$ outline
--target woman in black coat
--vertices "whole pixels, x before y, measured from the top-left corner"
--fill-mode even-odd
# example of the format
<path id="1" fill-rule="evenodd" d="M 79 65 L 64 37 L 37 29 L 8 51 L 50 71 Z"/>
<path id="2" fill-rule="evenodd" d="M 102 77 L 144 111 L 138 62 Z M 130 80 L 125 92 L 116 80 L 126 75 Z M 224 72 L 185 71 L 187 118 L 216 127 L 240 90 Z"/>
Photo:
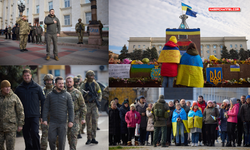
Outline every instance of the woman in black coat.
<path id="1" fill-rule="evenodd" d="M 124 100 L 124 102 L 123 102 L 121 107 L 120 108 L 120 113 L 121 127 L 121 131 L 120 129 L 121 133 L 121 137 L 123 142 L 123 145 L 127 145 L 128 139 L 128 133 L 127 124 L 125 120 L 125 116 L 128 111 L 130 111 L 129 103 L 128 100 Z"/>
<path id="2" fill-rule="evenodd" d="M 115 144 L 119 143 L 120 135 L 120 121 L 119 110 L 116 105 L 115 101 L 112 101 L 111 104 L 111 108 L 109 110 L 109 145 L 117 145 Z"/>

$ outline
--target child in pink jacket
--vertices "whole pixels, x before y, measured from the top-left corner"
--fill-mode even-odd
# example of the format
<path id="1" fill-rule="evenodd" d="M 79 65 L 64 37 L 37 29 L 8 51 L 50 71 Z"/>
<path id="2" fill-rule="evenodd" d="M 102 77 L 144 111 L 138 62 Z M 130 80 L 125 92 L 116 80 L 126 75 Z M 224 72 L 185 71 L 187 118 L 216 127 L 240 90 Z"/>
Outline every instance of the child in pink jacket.
<path id="1" fill-rule="evenodd" d="M 239 110 L 239 103 L 237 103 L 237 99 L 235 98 L 231 98 L 230 101 L 230 108 L 227 113 L 227 115 L 226 115 L 228 119 L 227 120 L 227 128 L 228 138 L 228 142 L 226 146 L 228 147 L 232 147 L 231 142 L 232 140 L 233 142 L 233 147 L 235 147 L 235 140 L 236 136 L 235 129 L 237 122 L 237 117 Z"/>
<path id="2" fill-rule="evenodd" d="M 135 110 L 135 106 L 136 105 L 132 104 L 130 106 L 130 111 L 127 112 L 125 116 L 125 120 L 127 124 L 128 130 L 128 141 L 127 145 L 130 146 L 132 145 L 131 140 L 133 135 L 135 135 L 135 133 L 136 123 L 140 124 L 141 120 L 141 118 L 140 113 Z M 138 146 L 139 145 L 138 141 L 138 137 L 135 136 L 135 146 Z"/>

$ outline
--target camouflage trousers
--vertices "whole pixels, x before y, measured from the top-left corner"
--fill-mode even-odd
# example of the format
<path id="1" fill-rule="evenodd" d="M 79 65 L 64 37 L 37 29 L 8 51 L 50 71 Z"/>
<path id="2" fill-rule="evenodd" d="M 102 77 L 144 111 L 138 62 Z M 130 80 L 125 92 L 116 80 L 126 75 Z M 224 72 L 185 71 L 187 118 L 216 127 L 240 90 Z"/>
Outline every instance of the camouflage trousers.
<path id="1" fill-rule="evenodd" d="M 4 141 L 6 141 L 6 149 L 9 150 L 14 150 L 15 148 L 15 144 L 16 132 L 4 132 L 0 131 L 0 150 L 5 150 L 4 145 Z"/>
<path id="2" fill-rule="evenodd" d="M 28 39 L 28 35 L 26 34 L 20 34 L 20 41 L 19 45 L 20 49 L 26 49 L 27 41 Z"/>
<path id="3" fill-rule="evenodd" d="M 91 139 L 95 139 L 96 138 L 96 134 L 98 119 L 99 115 L 98 113 L 98 109 L 96 105 L 96 103 L 86 103 L 87 109 L 86 119 L 87 129 L 87 138 L 91 140 Z"/>
<path id="4" fill-rule="evenodd" d="M 83 134 L 84 132 L 84 128 L 85 130 L 86 123 L 84 124 L 79 124 L 80 126 L 79 134 Z M 80 119 L 80 121 L 81 121 L 81 120 Z"/>
<path id="5" fill-rule="evenodd" d="M 77 142 L 77 138 L 79 131 L 79 114 L 80 116 L 79 112 L 75 112 L 75 116 L 73 124 L 73 127 L 69 128 L 68 129 L 67 135 L 68 139 L 68 142 L 70 146 L 70 150 L 76 150 Z"/>
<path id="6" fill-rule="evenodd" d="M 85 32 L 81 32 L 79 33 L 78 31 L 77 35 L 78 33 L 78 40 L 79 42 L 83 42 L 83 33 Z"/>

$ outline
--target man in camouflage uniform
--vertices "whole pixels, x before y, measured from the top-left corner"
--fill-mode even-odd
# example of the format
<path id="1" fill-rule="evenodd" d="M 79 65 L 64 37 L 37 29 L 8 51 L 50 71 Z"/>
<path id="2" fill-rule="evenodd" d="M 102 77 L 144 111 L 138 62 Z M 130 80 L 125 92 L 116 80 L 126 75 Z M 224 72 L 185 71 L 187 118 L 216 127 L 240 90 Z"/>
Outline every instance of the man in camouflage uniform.
<path id="1" fill-rule="evenodd" d="M 53 75 L 51 74 L 47 74 L 46 76 L 45 74 L 43 81 L 44 79 L 45 88 L 44 86 L 43 92 L 45 96 L 45 98 L 47 97 L 48 93 L 50 93 L 52 91 L 53 87 Z M 49 121 L 49 115 L 48 117 L 48 124 L 47 126 L 43 124 L 41 124 L 42 133 L 41 142 L 41 150 L 47 150 L 48 137 Z"/>
<path id="2" fill-rule="evenodd" d="M 80 124 L 80 129 L 79 133 L 78 138 L 81 138 L 81 134 L 85 134 L 84 129 L 85 129 L 85 125 L 87 124 Z M 77 76 L 79 80 L 79 91 L 80 89 L 80 88 L 83 82 L 82 79 L 82 77 L 79 73 Z"/>
<path id="3" fill-rule="evenodd" d="M 27 51 L 26 47 L 27 43 L 28 35 L 30 31 L 30 28 L 28 23 L 27 20 L 26 16 L 22 16 L 24 17 L 20 17 L 17 21 L 17 22 L 20 26 L 19 32 L 20 36 L 20 42 L 19 47 L 20 45 L 20 50 L 21 52 L 26 51 Z"/>
<path id="4" fill-rule="evenodd" d="M 34 23 L 31 29 L 32 31 L 32 43 L 36 43 L 37 41 L 36 42 L 35 38 L 37 34 L 36 29 L 37 28 L 35 24 L 36 23 Z"/>
<path id="5" fill-rule="evenodd" d="M 19 133 L 22 129 L 23 124 L 24 126 L 24 111 L 23 106 L 20 100 L 16 94 L 11 90 L 11 85 L 9 81 L 5 80 L 4 79 L 1 83 L 0 98 L 0 150 L 4 150 L 4 143 L 6 140 L 6 149 L 9 150 L 14 150 L 15 148 L 16 128 Z M 18 125 L 18 130 L 17 128 Z"/>
<path id="6" fill-rule="evenodd" d="M 37 36 L 36 40 L 36 44 L 39 44 L 37 43 L 41 44 L 42 43 L 42 39 L 41 39 L 43 31 L 42 27 L 41 27 L 39 23 L 38 26 L 36 29 L 36 38 Z"/>
<path id="7" fill-rule="evenodd" d="M 80 22 L 82 21 L 81 18 L 80 19 L 79 17 L 78 22 L 75 26 L 76 33 L 78 34 L 78 41 L 80 41 L 76 44 L 83 44 L 83 37 L 85 28 L 83 23 Z"/>
<path id="8" fill-rule="evenodd" d="M 98 141 L 95 140 L 96 136 L 97 125 L 98 121 L 97 120 L 99 116 L 98 111 L 98 106 L 101 99 L 102 95 L 101 89 L 97 82 L 94 79 L 95 74 L 92 70 L 88 70 L 86 74 L 86 78 L 80 88 L 81 93 L 84 89 L 86 92 L 88 92 L 83 94 L 87 108 L 86 120 L 87 120 L 87 140 L 86 144 L 95 143 L 93 144 L 98 144 Z"/>
<path id="9" fill-rule="evenodd" d="M 76 89 L 80 90 L 79 82 L 79 78 L 77 76 L 73 78 L 74 82 L 74 88 L 76 88 Z"/>
<path id="10" fill-rule="evenodd" d="M 73 78 L 71 77 L 67 77 L 66 80 L 67 92 L 69 92 L 71 94 L 74 105 L 74 113 L 75 117 L 74 118 L 73 127 L 68 129 L 68 141 L 70 146 L 70 150 L 76 150 L 77 140 L 77 136 L 79 132 L 79 125 L 81 124 L 85 124 L 86 106 L 84 100 L 84 99 L 81 92 L 77 89 L 73 87 L 74 83 Z"/>
<path id="11" fill-rule="evenodd" d="M 16 40 L 19 40 L 19 25 L 17 23 L 17 26 L 15 30 L 16 34 Z"/>
<path id="12" fill-rule="evenodd" d="M 46 38 L 47 26 L 48 25 L 44 24 L 44 42 L 46 45 Z"/>

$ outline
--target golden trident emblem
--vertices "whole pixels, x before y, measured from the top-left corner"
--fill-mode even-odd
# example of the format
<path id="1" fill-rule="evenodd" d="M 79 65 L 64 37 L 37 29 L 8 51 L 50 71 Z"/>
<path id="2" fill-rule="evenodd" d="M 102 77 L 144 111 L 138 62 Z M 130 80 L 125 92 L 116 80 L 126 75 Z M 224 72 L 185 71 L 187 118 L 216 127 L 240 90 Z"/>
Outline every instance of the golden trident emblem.
<path id="1" fill-rule="evenodd" d="M 210 82 L 214 83 L 215 85 L 216 87 L 217 85 L 217 84 L 221 82 L 221 71 L 217 71 L 219 72 L 216 74 L 216 70 L 214 70 L 214 74 L 211 70 L 210 73 Z"/>

